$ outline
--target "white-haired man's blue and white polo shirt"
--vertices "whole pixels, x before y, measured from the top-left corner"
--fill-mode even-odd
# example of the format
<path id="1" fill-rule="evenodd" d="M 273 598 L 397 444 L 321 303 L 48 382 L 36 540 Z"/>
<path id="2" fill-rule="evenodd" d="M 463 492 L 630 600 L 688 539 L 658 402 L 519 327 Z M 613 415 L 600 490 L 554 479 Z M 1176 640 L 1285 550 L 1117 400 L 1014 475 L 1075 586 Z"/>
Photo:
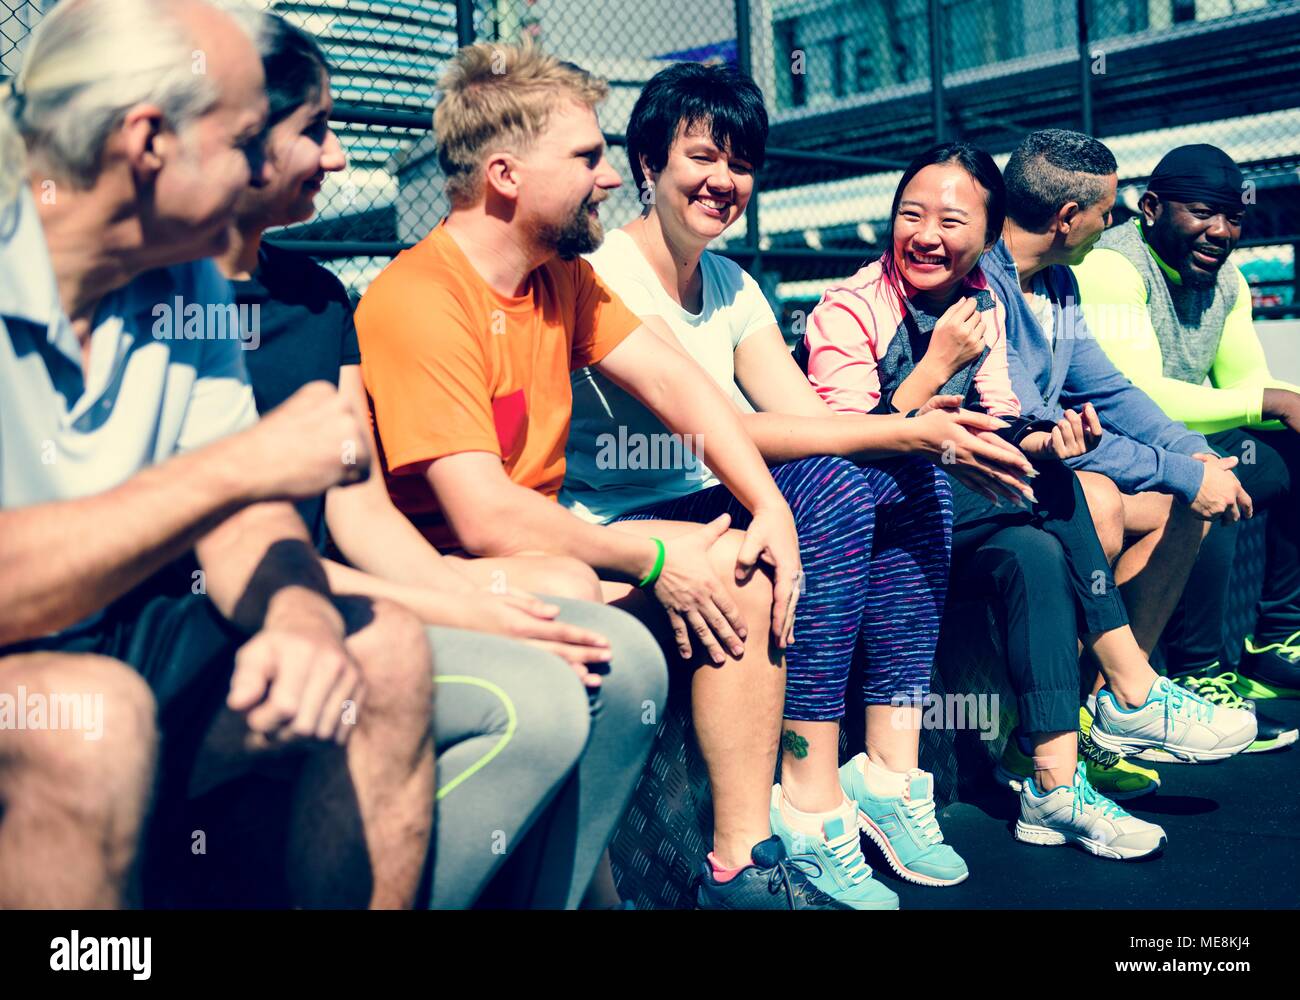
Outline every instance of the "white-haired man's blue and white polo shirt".
<path id="1" fill-rule="evenodd" d="M 258 417 L 245 367 L 240 330 L 228 328 L 230 287 L 211 261 L 192 262 L 145 273 L 103 297 L 95 312 L 86 367 L 81 345 L 60 302 L 56 278 L 35 201 L 25 188 L 16 201 L 0 209 L 0 508 L 9 509 L 89 497 L 116 488 L 146 468 L 249 427 Z M 228 678 L 228 665 L 207 666 L 213 657 L 226 658 L 238 636 L 204 598 L 163 595 L 148 584 L 68 629 L 0 650 L 0 655 L 39 649 L 97 653 L 130 663 L 151 683 L 165 722 L 171 702 L 189 700 L 214 672 Z"/>

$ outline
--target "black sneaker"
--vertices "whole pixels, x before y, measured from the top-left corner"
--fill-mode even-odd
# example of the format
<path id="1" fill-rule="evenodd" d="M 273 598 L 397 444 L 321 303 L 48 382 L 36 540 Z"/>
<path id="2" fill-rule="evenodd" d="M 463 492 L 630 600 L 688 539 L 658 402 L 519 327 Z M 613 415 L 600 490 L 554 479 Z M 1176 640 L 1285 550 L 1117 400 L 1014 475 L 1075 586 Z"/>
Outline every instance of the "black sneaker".
<path id="1" fill-rule="evenodd" d="M 1239 696 L 1259 701 L 1275 698 L 1300 698 L 1300 631 L 1284 642 L 1256 643 L 1253 637 L 1246 637 L 1244 651 L 1238 672 L 1238 681 L 1234 687 Z"/>
<path id="2" fill-rule="evenodd" d="M 1300 738 L 1300 729 L 1278 721 L 1256 710 L 1256 716 L 1258 729 L 1256 739 L 1243 753 L 1260 753 L 1283 749 L 1296 743 Z"/>
<path id="3" fill-rule="evenodd" d="M 1259 711 L 1253 699 L 1243 699 L 1238 692 L 1243 679 L 1232 671 L 1218 674 L 1192 675 L 1175 678 L 1175 682 L 1193 691 L 1213 704 L 1231 708 L 1245 708 L 1255 714 L 1257 723 L 1257 734 L 1255 739 L 1243 753 L 1263 753 L 1286 748 L 1300 740 L 1300 729 L 1287 725 Z M 1211 665 L 1211 670 L 1217 670 L 1217 663 Z"/>
<path id="4" fill-rule="evenodd" d="M 720 883 L 714 879 L 712 868 L 706 859 L 697 880 L 696 897 L 697 908 L 707 910 L 852 910 L 851 906 L 836 900 L 813 885 L 811 878 L 821 874 L 820 864 L 806 855 L 788 856 L 779 837 L 774 836 L 755 845 L 751 853 L 752 863 L 726 882 Z"/>

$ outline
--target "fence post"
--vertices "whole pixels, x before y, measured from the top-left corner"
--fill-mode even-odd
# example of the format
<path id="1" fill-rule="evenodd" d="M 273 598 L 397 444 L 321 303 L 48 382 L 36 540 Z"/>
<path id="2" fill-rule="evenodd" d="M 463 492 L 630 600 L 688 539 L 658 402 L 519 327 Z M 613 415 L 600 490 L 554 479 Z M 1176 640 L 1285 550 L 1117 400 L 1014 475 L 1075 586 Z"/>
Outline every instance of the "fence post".
<path id="1" fill-rule="evenodd" d="M 1300 310 L 1300 244 L 1296 243 L 1292 245 L 1292 292 L 1290 305 L 1296 310 Z M 1293 313 L 1300 317 L 1300 311 Z"/>
<path id="2" fill-rule="evenodd" d="M 945 142 L 946 137 L 946 116 L 942 58 L 943 46 L 943 17 L 942 0 L 929 0 L 930 66 L 931 98 L 931 109 L 935 143 Z"/>
<path id="3" fill-rule="evenodd" d="M 753 77 L 753 66 L 751 28 L 751 9 L 749 0 L 735 0 L 736 41 L 738 69 L 749 76 Z M 762 265 L 759 202 L 760 198 L 756 184 L 746 209 L 746 244 L 751 252 L 750 274 L 761 283 Z"/>
<path id="4" fill-rule="evenodd" d="M 456 0 L 456 19 L 457 41 L 459 48 L 475 43 L 474 15 L 475 9 L 475 0 Z"/>
<path id="5" fill-rule="evenodd" d="M 1089 50 L 1089 28 L 1087 8 L 1088 0 L 1076 0 L 1077 22 L 1077 39 L 1080 69 L 1081 130 L 1084 134 L 1091 135 L 1093 131 L 1093 124 L 1091 56 Z"/>

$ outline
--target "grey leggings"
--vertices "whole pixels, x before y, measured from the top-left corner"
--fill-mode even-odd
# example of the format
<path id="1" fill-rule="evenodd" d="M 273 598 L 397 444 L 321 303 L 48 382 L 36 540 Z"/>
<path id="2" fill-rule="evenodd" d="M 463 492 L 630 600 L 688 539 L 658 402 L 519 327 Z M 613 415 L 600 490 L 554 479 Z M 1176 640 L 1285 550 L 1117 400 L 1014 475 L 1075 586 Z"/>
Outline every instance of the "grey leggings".
<path id="1" fill-rule="evenodd" d="M 647 757 L 667 694 L 665 657 L 645 627 L 623 611 L 593 603 L 547 597 L 561 608 L 561 620 L 604 634 L 614 653 L 600 689 L 590 698 L 570 667 L 553 655 L 504 638 L 451 628 L 428 629 L 435 665 L 435 721 L 438 762 L 431 906 L 438 909 L 471 907 L 493 876 L 518 853 L 529 859 L 510 869 L 521 877 L 506 893 L 512 903 L 542 908 L 573 908 L 579 903 L 630 798 Z"/>

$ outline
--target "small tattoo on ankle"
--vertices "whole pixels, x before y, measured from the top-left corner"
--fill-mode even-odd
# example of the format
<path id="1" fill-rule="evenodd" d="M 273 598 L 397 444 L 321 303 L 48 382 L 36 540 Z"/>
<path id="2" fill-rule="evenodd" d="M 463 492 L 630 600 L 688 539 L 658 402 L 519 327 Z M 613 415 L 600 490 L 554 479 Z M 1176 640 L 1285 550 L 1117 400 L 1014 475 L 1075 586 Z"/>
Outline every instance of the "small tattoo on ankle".
<path id="1" fill-rule="evenodd" d="M 808 751 L 808 741 L 793 730 L 786 730 L 783 735 L 782 744 L 783 749 L 798 759 L 806 758 Z"/>

